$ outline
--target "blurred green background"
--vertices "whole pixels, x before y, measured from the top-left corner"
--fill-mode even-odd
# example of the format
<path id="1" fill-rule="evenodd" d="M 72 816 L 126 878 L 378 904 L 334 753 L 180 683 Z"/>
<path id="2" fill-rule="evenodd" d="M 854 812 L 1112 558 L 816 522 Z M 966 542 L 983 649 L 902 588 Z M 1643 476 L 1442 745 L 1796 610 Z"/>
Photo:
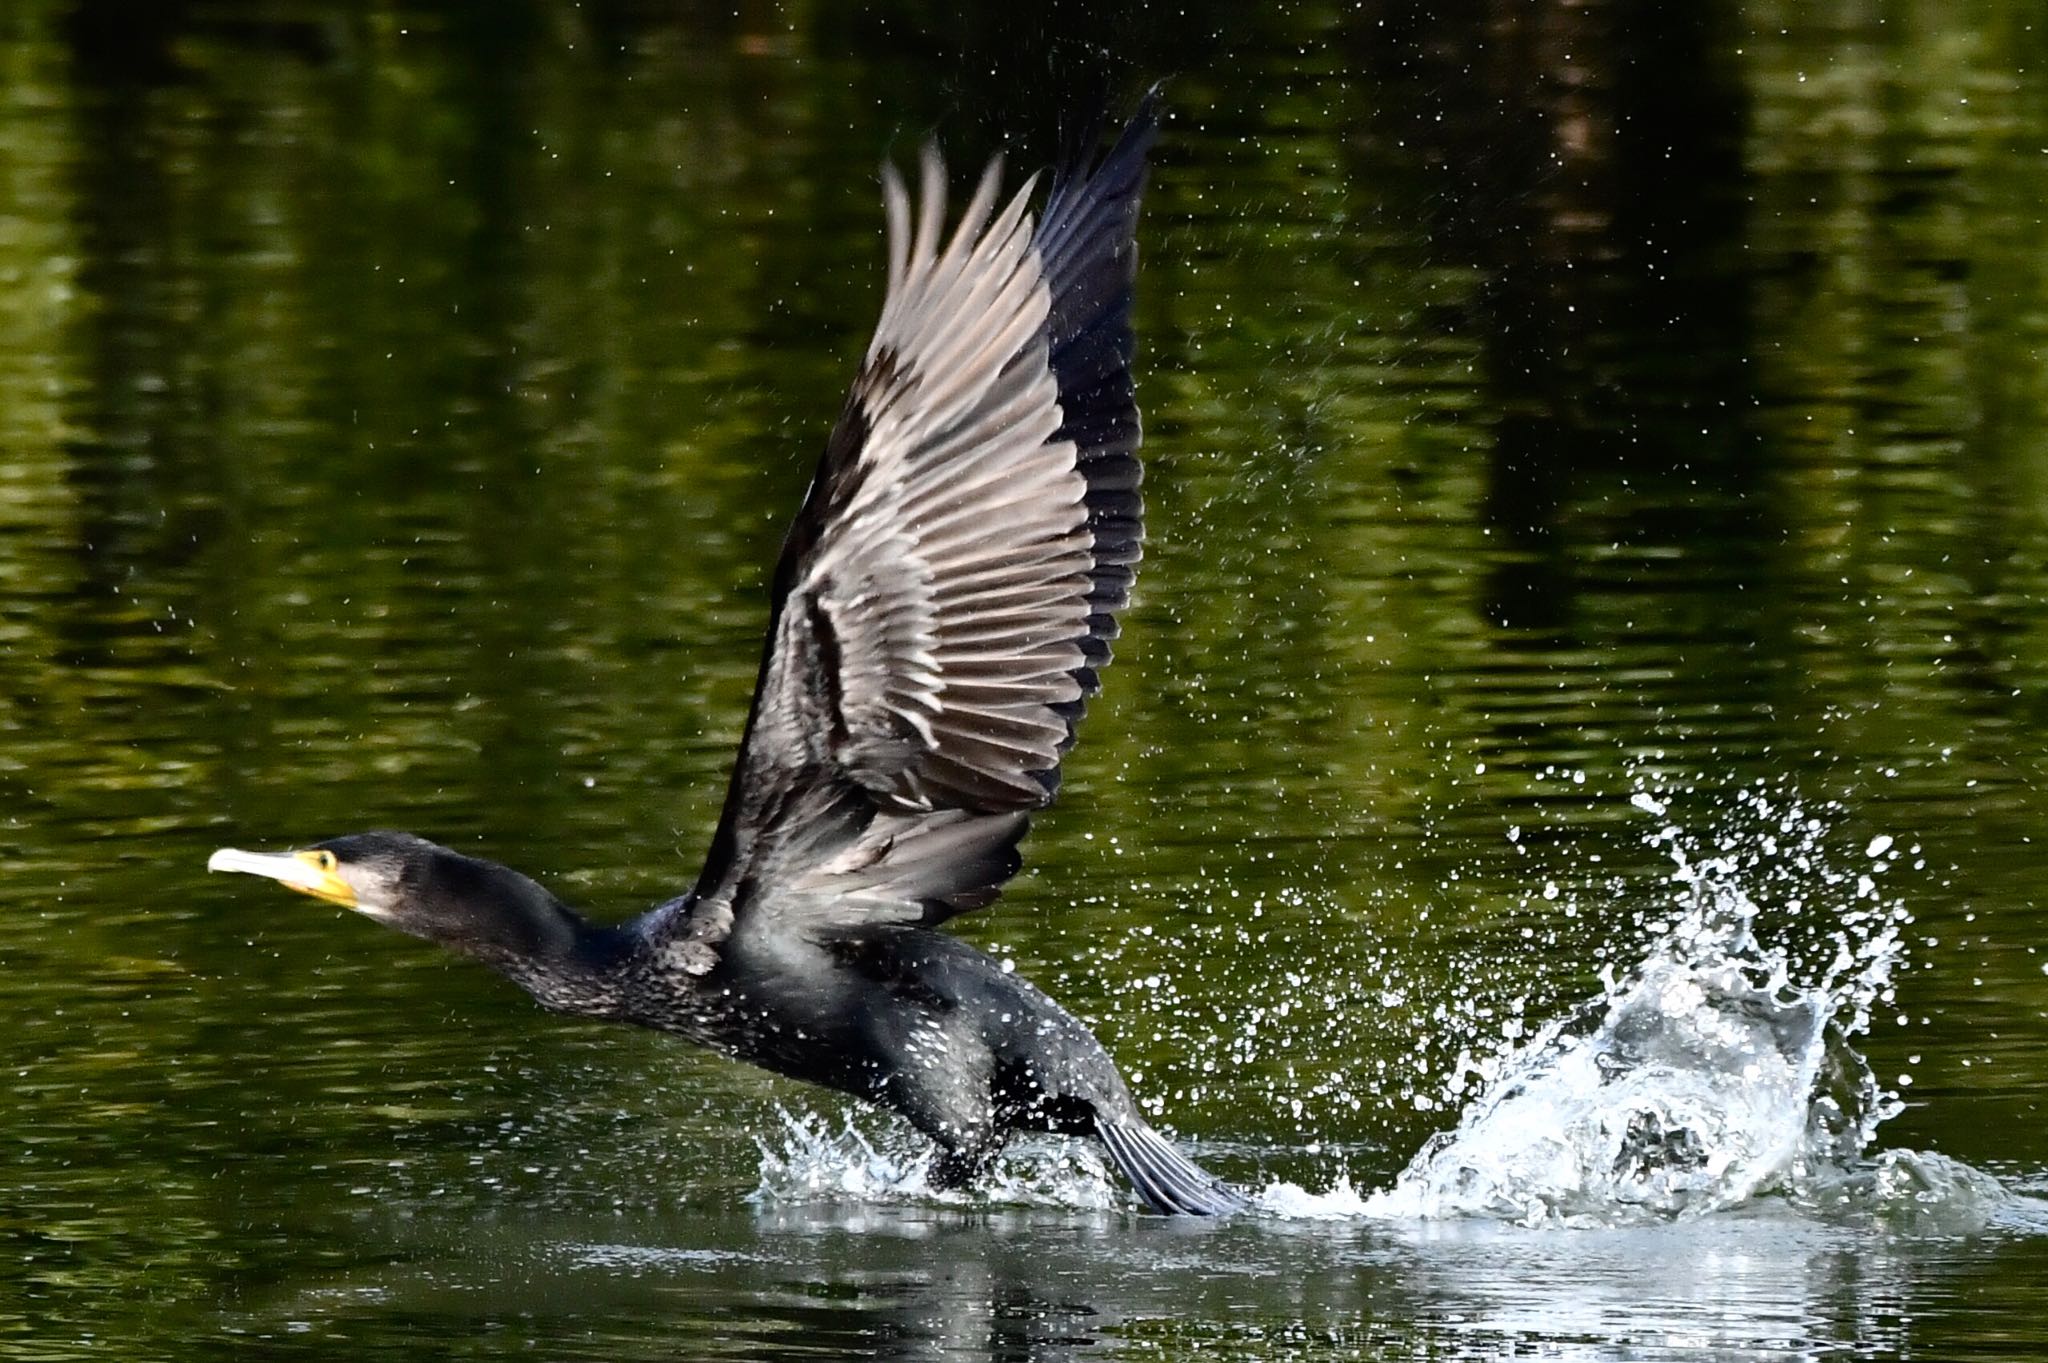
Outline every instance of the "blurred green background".
<path id="1" fill-rule="evenodd" d="M 1631 962 L 1670 888 L 1631 793 L 1656 790 L 1700 845 L 1762 846 L 1732 793 L 1757 785 L 1826 819 L 1834 861 L 1773 869 L 1790 936 L 1820 944 L 1873 835 L 1899 840 L 1884 888 L 1916 912 L 1911 961 L 1865 1050 L 1911 1102 L 1885 1136 L 2040 1184 L 2048 1041 L 2040 892 L 2048 744 L 2048 27 L 2031 4 L 1449 3 L 930 6 L 10 1 L 0 12 L 0 1076 L 0 1357 L 197 1357 L 232 1349 L 596 1357 L 1350 1355 L 1652 1356 L 1575 1316 L 1445 1334 L 1430 1260 L 1358 1265 L 1356 1232 L 1272 1242 L 1242 1229 L 1168 1253 L 1150 1223 L 909 1211 L 790 1223 L 745 1202 L 779 1106 L 836 1103 L 654 1037 L 545 1020 L 495 978 L 315 905 L 202 874 L 206 852 L 400 826 L 515 865 L 606 918 L 673 894 L 695 876 L 751 689 L 770 565 L 881 299 L 878 163 L 938 136 L 959 177 L 999 150 L 1017 175 L 1048 160 L 1064 129 L 1166 77 L 1170 115 L 1145 213 L 1139 320 L 1151 546 L 1118 660 L 1005 903 L 963 926 L 1092 1021 L 1165 1119 L 1228 1173 L 1381 1184 L 1451 1115 L 1448 1079 Z M 1737 1280 L 1798 1296 L 1676 1325 L 1738 1355 L 2039 1350 L 2021 1303 L 2044 1258 L 2032 1242 L 1936 1253 L 1830 1243 Z M 655 1271 L 567 1250 L 610 1238 L 684 1255 Z M 1516 1284 L 1519 1270 L 1483 1258 L 1450 1278 Z"/>

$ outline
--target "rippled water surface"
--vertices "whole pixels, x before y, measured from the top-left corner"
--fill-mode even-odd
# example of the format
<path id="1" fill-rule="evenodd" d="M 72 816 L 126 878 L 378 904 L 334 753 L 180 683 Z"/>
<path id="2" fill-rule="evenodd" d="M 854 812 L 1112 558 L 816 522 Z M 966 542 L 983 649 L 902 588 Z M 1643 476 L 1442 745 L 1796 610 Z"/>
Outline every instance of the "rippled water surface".
<path id="1" fill-rule="evenodd" d="M 1693 5 L 1682 19 L 1592 3 L 996 8 L 606 4 L 14 4 L 0 8 L 0 1357 L 1468 1359 L 2032 1358 L 2048 1352 L 2048 909 L 2048 35 L 2032 6 Z M 1138 318 L 1152 544 L 1117 662 L 1009 897 L 963 928 L 1091 1021 L 1162 1120 L 1266 1209 L 1219 1226 L 1144 1217 L 1088 1151 L 1029 1145 L 976 1197 L 933 1196 L 891 1122 L 653 1036 L 547 1019 L 496 978 L 325 907 L 203 872 L 207 852 L 398 825 L 516 865 L 603 917 L 670 895 L 695 875 L 752 684 L 770 563 L 880 299 L 878 162 L 937 131 L 961 165 L 999 148 L 1032 167 L 1104 88 L 1121 101 L 1164 74 L 1172 113 L 1148 201 Z M 1409 1164 L 1532 1094 L 1614 1144 L 1598 1208 L 1518 1173 L 1507 1211 L 1387 1202 Z M 1658 1077 L 1646 1107 L 1616 1076 L 1677 1057 L 1756 1065 L 1747 1092 Z M 1723 1154 L 1821 1141 L 1730 1199 L 1696 1189 Z M 1679 934 L 1708 863 L 1756 941 Z M 1491 1198 L 1471 1151 L 1527 1152 L 1497 1123 L 1435 1186 Z M 1644 1188 L 1681 1205 L 1608 1216 Z"/>

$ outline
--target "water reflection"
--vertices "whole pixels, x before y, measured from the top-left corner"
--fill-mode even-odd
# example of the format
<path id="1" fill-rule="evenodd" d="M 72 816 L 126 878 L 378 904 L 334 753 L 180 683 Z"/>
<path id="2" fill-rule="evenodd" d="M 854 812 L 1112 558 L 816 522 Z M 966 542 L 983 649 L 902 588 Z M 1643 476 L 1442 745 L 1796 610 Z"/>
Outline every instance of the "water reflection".
<path id="1" fill-rule="evenodd" d="M 1118 1217 L 785 1206 L 688 1218 L 530 1223 L 504 1217 L 469 1226 L 460 1244 L 418 1245 L 409 1226 L 393 1227 L 405 1260 L 281 1296 L 246 1300 L 235 1330 L 276 1340 L 298 1329 L 309 1343 L 397 1344 L 405 1334 L 481 1330 L 514 1347 L 591 1347 L 618 1358 L 693 1356 L 1043 1359 L 1178 1356 L 1345 1358 L 1392 1348 L 1404 1356 L 1493 1359 L 1504 1350 L 1566 1360 L 1894 1357 L 1910 1343 L 1916 1313 L 1949 1311 L 1971 1284 L 2038 1268 L 2038 1244 L 1877 1237 L 1773 1214 L 1590 1235 L 1447 1223 L 1428 1228 L 1197 1226 Z"/>
<path id="2" fill-rule="evenodd" d="M 753 677 L 767 565 L 877 298 L 876 155 L 925 133 L 1036 162 L 1065 107 L 1171 70 L 1175 115 L 1149 211 L 1141 311 L 1155 540 L 1118 668 L 1012 902 L 972 930 L 1087 1016 L 1174 1122 L 1246 1172 L 1384 1183 L 1449 1115 L 1435 1099 L 1462 1049 L 1586 993 L 1663 872 L 1626 797 L 1646 777 L 1709 808 L 1759 777 L 1848 806 L 1842 837 L 1921 847 L 1890 885 L 1916 913 L 1912 960 L 1869 1045 L 1881 1075 L 1914 1077 L 1893 1139 L 2025 1176 L 2048 1167 L 2038 892 L 2044 781 L 2048 280 L 2038 245 L 2048 99 L 2031 11 L 2009 3 L 1881 14 L 1725 3 L 1654 23 L 1615 4 L 987 9 L 470 5 L 317 13 L 257 1 L 120 7 L 19 0 L 0 27 L 0 1014 L 10 1179 L 0 1193 L 0 1350 L 195 1356 L 236 1330 L 281 1353 L 496 1355 L 505 1339 L 616 1358 L 840 1352 L 1139 1357 L 1950 1355 L 2039 1344 L 2037 1239 L 1947 1241 L 1769 1217 L 1603 1239 L 1325 1227 L 1181 1233 L 1118 1217 L 892 1208 L 754 1215 L 742 1204 L 783 1089 L 653 1039 L 547 1026 L 490 982 L 303 906 L 228 904 L 200 870 L 210 847 L 403 824 L 517 864 L 601 914 L 659 899 L 696 867 Z"/>

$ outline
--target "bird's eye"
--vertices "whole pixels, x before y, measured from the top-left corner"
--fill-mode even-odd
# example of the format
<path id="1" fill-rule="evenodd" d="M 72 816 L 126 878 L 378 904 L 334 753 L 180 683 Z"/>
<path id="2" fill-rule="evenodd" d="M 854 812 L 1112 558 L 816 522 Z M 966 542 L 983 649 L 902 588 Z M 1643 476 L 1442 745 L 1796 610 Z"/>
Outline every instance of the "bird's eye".
<path id="1" fill-rule="evenodd" d="M 322 850 L 317 853 L 317 862 L 319 869 L 325 872 L 332 873 L 337 867 L 337 859 L 331 851 Z"/>

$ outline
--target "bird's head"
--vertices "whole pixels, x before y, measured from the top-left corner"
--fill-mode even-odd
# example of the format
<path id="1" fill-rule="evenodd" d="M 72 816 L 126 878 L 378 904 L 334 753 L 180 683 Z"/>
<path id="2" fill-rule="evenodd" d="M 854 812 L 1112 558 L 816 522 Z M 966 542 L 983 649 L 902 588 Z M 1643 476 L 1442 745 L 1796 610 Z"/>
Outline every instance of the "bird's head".
<path id="1" fill-rule="evenodd" d="M 407 833 L 381 831 L 348 835 L 284 853 L 258 853 L 225 848 L 211 854 L 207 869 L 263 876 L 301 893 L 343 906 L 399 930 L 477 957 L 544 955 L 574 934 L 573 918 L 554 897 L 529 878 L 496 863 L 469 857 Z"/>

